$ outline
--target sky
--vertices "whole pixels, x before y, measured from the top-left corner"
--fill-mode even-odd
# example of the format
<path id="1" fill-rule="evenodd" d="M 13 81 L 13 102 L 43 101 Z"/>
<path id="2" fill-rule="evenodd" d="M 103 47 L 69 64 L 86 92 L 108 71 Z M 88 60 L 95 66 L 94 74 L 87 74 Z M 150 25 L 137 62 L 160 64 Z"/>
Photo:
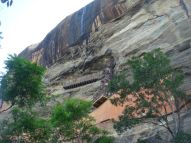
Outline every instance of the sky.
<path id="1" fill-rule="evenodd" d="M 0 4 L 0 22 L 1 20 L 0 32 L 3 32 L 3 40 L 0 40 L 0 46 L 1 44 L 0 53 L 0 72 L 5 72 L 4 67 L 5 67 L 4 62 L 7 58 L 9 54 L 18 54 L 28 46 L 40 42 L 47 35 L 49 31 L 50 31 L 60 22 L 67 16 L 78 10 L 83 7 L 89 3 L 94 0 L 13 0 L 13 5 L 8 8 L 4 5 Z"/>

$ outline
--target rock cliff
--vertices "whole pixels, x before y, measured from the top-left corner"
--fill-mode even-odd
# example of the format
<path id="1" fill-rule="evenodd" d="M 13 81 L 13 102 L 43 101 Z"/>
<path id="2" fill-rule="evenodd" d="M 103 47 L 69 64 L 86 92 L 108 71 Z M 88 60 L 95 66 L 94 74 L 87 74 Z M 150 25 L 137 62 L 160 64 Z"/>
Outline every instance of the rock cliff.
<path id="1" fill-rule="evenodd" d="M 93 81 L 90 88 L 88 82 L 84 86 L 67 90 L 63 88 L 67 81 L 75 80 L 79 81 L 81 77 L 90 76 L 110 68 L 110 72 L 115 72 L 122 69 L 126 60 L 135 55 L 138 56 L 146 52 L 156 48 L 160 48 L 168 54 L 174 67 L 183 69 L 186 78 L 182 87 L 187 93 L 191 93 L 191 20 L 191 0 L 105 0 L 96 0 L 73 14 L 67 17 L 60 23 L 38 44 L 30 46 L 23 51 L 20 55 L 32 61 L 47 67 L 46 79 L 50 93 L 72 96 L 76 94 L 84 98 L 96 96 L 97 92 L 105 89 L 99 87 L 106 79 Z M 86 90 L 80 90 L 84 88 Z"/>
<path id="2" fill-rule="evenodd" d="M 161 48 L 170 57 L 172 66 L 176 69 L 182 69 L 185 75 L 185 79 L 182 88 L 189 94 L 191 94 L 191 0 L 96 0 L 73 14 L 67 17 L 61 22 L 51 31 L 47 35 L 39 44 L 30 46 L 23 51 L 20 55 L 47 68 L 45 79 L 47 86 L 48 93 L 51 95 L 58 95 L 57 100 L 61 101 L 65 97 L 69 97 L 73 96 L 93 100 L 97 99 L 101 95 L 107 93 L 107 83 L 113 73 L 119 71 L 125 67 L 125 62 L 133 56 L 140 56 L 144 53 L 152 50 L 156 48 Z"/>

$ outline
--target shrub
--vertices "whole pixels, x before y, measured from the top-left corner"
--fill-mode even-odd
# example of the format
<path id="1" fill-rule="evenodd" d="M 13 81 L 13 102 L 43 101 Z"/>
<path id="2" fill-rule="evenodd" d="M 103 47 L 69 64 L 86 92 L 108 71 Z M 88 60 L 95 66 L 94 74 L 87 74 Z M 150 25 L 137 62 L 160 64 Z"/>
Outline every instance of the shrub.
<path id="1" fill-rule="evenodd" d="M 114 143 L 114 138 L 110 136 L 102 136 L 98 138 L 94 143 Z"/>
<path id="2" fill-rule="evenodd" d="M 177 134 L 175 138 L 175 143 L 190 143 L 191 141 L 191 135 L 187 133 L 181 132 Z"/>

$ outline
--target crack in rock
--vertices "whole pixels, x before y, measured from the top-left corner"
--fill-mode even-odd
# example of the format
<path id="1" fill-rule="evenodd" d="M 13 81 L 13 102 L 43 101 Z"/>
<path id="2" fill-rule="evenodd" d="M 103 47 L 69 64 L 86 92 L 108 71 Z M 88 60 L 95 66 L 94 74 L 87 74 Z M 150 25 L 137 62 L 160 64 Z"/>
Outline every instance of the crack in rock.
<path id="1" fill-rule="evenodd" d="M 180 0 L 180 2 L 179 2 L 181 7 L 182 7 L 185 12 L 188 18 L 189 16 L 189 12 L 185 3 L 184 0 Z"/>

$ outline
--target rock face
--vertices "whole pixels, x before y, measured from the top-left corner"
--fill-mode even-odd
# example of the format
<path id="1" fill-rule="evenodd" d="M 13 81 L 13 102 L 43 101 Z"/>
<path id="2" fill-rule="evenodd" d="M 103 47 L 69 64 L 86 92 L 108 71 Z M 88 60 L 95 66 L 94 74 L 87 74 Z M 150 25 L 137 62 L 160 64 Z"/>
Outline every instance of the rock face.
<path id="1" fill-rule="evenodd" d="M 65 82 L 69 80 L 79 80 L 80 77 L 92 74 L 106 70 L 108 66 L 112 67 L 110 71 L 118 71 L 122 69 L 126 60 L 133 56 L 138 56 L 143 54 L 156 48 L 160 48 L 167 53 L 172 61 L 173 68 L 179 68 L 183 69 L 186 78 L 182 87 L 187 93 L 191 93 L 191 22 L 191 1 L 189 0 L 137 0 L 95 0 L 95 1 L 71 15 L 67 17 L 60 23 L 47 35 L 43 41 L 38 44 L 30 46 L 19 55 L 48 68 L 47 69 L 46 78 L 50 88 L 50 93 L 63 94 L 66 92 L 62 87 Z M 83 97 L 89 96 L 93 93 L 85 92 L 79 88 L 77 89 Z M 98 81 L 91 84 L 96 86 L 96 91 L 101 90 L 100 86 L 103 81 Z M 85 86 L 81 87 L 92 91 L 93 88 L 89 89 Z M 71 95 L 75 95 L 73 91 Z"/>
<path id="2" fill-rule="evenodd" d="M 125 1 L 111 0 L 95 0 L 95 1 L 86 6 L 73 14 L 67 17 L 52 30 L 45 38 L 36 48 L 36 50 L 29 56 L 31 57 L 26 56 L 28 58 L 45 66 L 50 66 L 56 62 L 58 60 L 64 56 L 67 55 L 68 50 L 67 52 L 68 47 L 71 47 L 76 45 L 80 45 L 85 41 L 83 40 L 88 40 L 89 37 L 91 32 L 93 32 L 97 31 L 101 24 L 106 23 L 109 21 L 124 15 L 127 10 L 127 8 L 125 5 Z M 26 54 L 22 53 L 24 57 L 25 55 Z"/>
<path id="3" fill-rule="evenodd" d="M 176 69 L 183 69 L 185 76 L 185 80 L 182 87 L 188 94 L 191 94 L 191 0 L 95 0 L 95 1 L 71 15 L 67 17 L 60 23 L 47 35 L 43 41 L 36 45 L 30 46 L 19 55 L 48 68 L 44 79 L 46 80 L 48 93 L 61 96 L 58 100 L 64 97 L 68 97 L 73 96 L 91 100 L 98 97 L 99 95 L 107 93 L 106 85 L 113 73 L 119 71 L 125 67 L 124 63 L 133 56 L 140 56 L 144 53 L 160 47 L 170 57 L 172 66 Z M 90 77 L 102 72 L 101 78 L 97 78 L 91 83 Z M 69 84 L 69 88 L 64 90 L 63 86 L 67 84 L 68 80 L 73 82 Z"/>

